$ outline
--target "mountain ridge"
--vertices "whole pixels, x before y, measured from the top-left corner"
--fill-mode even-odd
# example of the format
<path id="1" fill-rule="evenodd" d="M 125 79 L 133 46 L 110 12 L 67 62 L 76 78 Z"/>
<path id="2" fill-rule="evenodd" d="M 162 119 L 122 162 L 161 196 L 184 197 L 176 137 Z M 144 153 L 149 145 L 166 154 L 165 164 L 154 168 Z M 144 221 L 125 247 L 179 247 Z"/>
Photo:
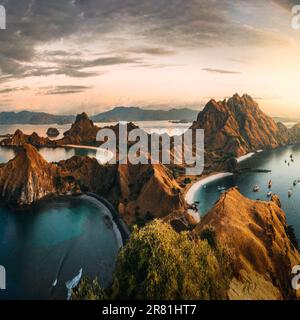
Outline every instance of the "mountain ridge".
<path id="1" fill-rule="evenodd" d="M 108 111 L 99 113 L 90 117 L 91 120 L 95 122 L 106 122 L 129 121 L 156 121 L 163 120 L 192 121 L 196 119 L 198 112 L 199 111 L 187 108 L 173 108 L 168 110 L 158 109 L 146 109 L 138 107 L 115 107 Z M 76 120 L 76 115 L 57 115 L 44 112 L 37 112 L 24 110 L 19 112 L 0 112 L 0 124 L 37 124 L 35 125 L 44 124 L 65 124 L 72 123 Z"/>

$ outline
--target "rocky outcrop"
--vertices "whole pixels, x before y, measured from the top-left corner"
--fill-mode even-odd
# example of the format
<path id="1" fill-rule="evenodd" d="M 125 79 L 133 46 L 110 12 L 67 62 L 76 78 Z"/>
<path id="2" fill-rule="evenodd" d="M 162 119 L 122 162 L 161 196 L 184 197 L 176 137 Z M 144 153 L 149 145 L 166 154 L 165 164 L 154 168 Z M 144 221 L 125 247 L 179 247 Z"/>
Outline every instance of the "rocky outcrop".
<path id="1" fill-rule="evenodd" d="M 97 133 L 100 128 L 99 128 L 93 124 L 93 123 L 89 118 L 86 113 L 82 113 L 82 114 L 77 115 L 75 122 L 74 122 L 69 130 L 64 133 L 64 138 L 57 140 L 57 144 L 60 145 L 66 145 L 70 144 L 79 145 L 89 145 L 93 146 L 96 145 L 96 137 Z"/>
<path id="2" fill-rule="evenodd" d="M 289 130 L 290 135 L 290 139 L 291 143 L 296 144 L 294 143 L 299 143 L 300 141 L 300 123 L 298 123 Z"/>
<path id="3" fill-rule="evenodd" d="M 180 188 L 169 171 L 162 165 L 100 165 L 95 158 L 75 156 L 70 159 L 53 164 L 47 162 L 31 144 L 25 144 L 19 151 L 16 157 L 6 164 L 0 166 L 0 196 L 2 201 L 15 207 L 20 207 L 29 205 L 48 195 L 61 195 L 82 192 L 93 192 L 110 200 L 129 224 L 134 222 L 138 219 L 161 217 L 165 216 L 174 211 L 184 212 L 185 204 Z"/>
<path id="4" fill-rule="evenodd" d="M 48 128 L 47 132 L 46 134 L 50 137 L 55 137 L 59 136 L 60 133 L 58 129 L 56 128 Z"/>
<path id="5" fill-rule="evenodd" d="M 163 217 L 173 212 L 181 212 L 185 211 L 185 203 L 184 198 L 181 192 L 181 188 L 174 179 L 172 175 L 166 167 L 160 164 L 154 165 L 129 165 L 121 165 L 118 167 L 121 198 L 118 208 L 121 215 L 124 216 L 126 222 L 130 224 L 136 219 L 149 219 Z"/>
<path id="6" fill-rule="evenodd" d="M 38 148 L 41 147 L 54 147 L 56 146 L 56 142 L 47 138 L 41 137 L 35 132 L 30 135 L 25 134 L 20 130 L 16 130 L 16 132 L 11 136 L 1 141 L 0 144 L 1 146 L 14 147 L 21 147 L 25 144 L 30 144 Z"/>
<path id="7" fill-rule="evenodd" d="M 179 186 L 167 168 L 162 165 L 110 165 L 100 166 L 95 159 L 84 157 L 74 157 L 68 160 L 59 162 L 59 166 L 73 178 L 78 184 L 83 191 L 91 191 L 108 199 L 118 210 L 128 224 L 132 224 L 138 219 L 142 220 L 158 217 L 163 217 L 175 211 L 182 212 L 185 210 L 185 202 Z"/>
<path id="8" fill-rule="evenodd" d="M 292 289 L 290 276 L 293 266 L 300 264 L 300 256 L 288 237 L 286 230 L 287 226 L 285 214 L 280 207 L 280 201 L 278 197 L 274 196 L 271 202 L 255 201 L 246 198 L 240 194 L 238 190 L 233 188 L 223 194 L 219 200 L 211 210 L 202 220 L 200 224 L 195 231 L 200 234 L 202 230 L 208 226 L 212 226 L 214 228 L 217 240 L 221 245 L 229 247 L 232 251 L 235 258 L 233 263 L 234 275 L 229 292 L 230 299 L 292 299 L 297 298 L 297 292 Z"/>
<path id="9" fill-rule="evenodd" d="M 37 151 L 34 147 L 26 143 L 15 158 L 4 165 L 0 166 L 0 194 L 3 202 L 19 206 L 29 205 L 34 202 L 52 193 L 56 192 L 56 186 L 55 179 L 58 173 L 56 166 L 48 163 Z"/>
<path id="10" fill-rule="evenodd" d="M 205 130 L 205 147 L 207 151 L 219 152 L 223 154 L 230 154 L 236 156 L 240 156 L 261 149 L 272 149 L 289 143 L 289 135 L 288 131 L 283 124 L 277 124 L 269 117 L 262 112 L 256 102 L 248 95 L 244 95 L 241 97 L 236 93 L 232 98 L 218 102 L 214 100 L 209 101 L 204 110 L 200 112 L 197 119 L 191 127 L 195 129 L 200 128 Z"/>

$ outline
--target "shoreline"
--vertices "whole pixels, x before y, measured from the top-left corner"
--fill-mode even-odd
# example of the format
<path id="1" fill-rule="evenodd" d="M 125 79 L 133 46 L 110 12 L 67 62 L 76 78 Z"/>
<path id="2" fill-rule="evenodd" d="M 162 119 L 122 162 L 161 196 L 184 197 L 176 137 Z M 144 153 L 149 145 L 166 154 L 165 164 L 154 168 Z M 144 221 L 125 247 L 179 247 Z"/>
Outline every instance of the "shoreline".
<path id="1" fill-rule="evenodd" d="M 210 175 L 200 178 L 200 180 L 199 180 L 193 184 L 191 186 L 186 192 L 185 195 L 185 200 L 187 204 L 191 205 L 193 204 L 195 200 L 195 196 L 198 190 L 203 186 L 211 182 L 216 181 L 225 177 L 231 176 L 234 174 L 227 172 L 215 172 Z"/>
<path id="2" fill-rule="evenodd" d="M 102 149 L 99 147 L 90 146 L 80 145 L 62 145 L 57 147 L 69 148 L 80 149 L 86 149 L 95 150 Z"/>
<path id="3" fill-rule="evenodd" d="M 195 200 L 195 196 L 198 190 L 205 185 L 211 182 L 233 175 L 233 173 L 227 172 L 214 172 L 206 176 L 200 177 L 199 180 L 194 183 L 189 187 L 185 193 L 185 200 L 188 205 L 192 205 L 193 204 Z M 264 150 L 257 150 L 256 152 L 252 152 L 236 158 L 237 162 L 240 163 L 252 157 L 258 153 L 264 152 L 262 151 Z"/>

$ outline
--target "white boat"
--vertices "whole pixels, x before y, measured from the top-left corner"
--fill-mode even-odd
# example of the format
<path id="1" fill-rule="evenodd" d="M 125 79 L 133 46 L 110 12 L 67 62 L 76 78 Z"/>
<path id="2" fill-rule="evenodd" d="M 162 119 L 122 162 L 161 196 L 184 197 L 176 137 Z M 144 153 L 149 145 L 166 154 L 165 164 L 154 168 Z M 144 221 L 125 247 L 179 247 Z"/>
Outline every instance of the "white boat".
<path id="1" fill-rule="evenodd" d="M 297 181 L 300 183 L 300 177 L 298 177 Z"/>
<path id="2" fill-rule="evenodd" d="M 272 187 L 272 180 L 270 180 L 268 184 L 268 188 L 271 189 Z"/>
<path id="3" fill-rule="evenodd" d="M 288 196 L 289 198 L 293 195 L 293 191 L 290 189 L 288 192 Z"/>
<path id="4" fill-rule="evenodd" d="M 76 287 L 79 283 L 82 277 L 82 275 L 83 269 L 81 268 L 79 272 L 74 278 L 70 280 L 65 283 L 67 290 L 68 288 L 67 300 L 70 300 L 71 298 L 72 293 L 72 289 Z"/>
<path id="5" fill-rule="evenodd" d="M 255 185 L 253 188 L 253 192 L 259 192 L 260 188 L 258 185 Z"/>
<path id="6" fill-rule="evenodd" d="M 267 197 L 271 197 L 273 193 L 271 191 L 267 193 Z"/>
<path id="7" fill-rule="evenodd" d="M 56 286 L 58 282 L 57 278 L 52 284 L 52 287 L 56 287 Z"/>
<path id="8" fill-rule="evenodd" d="M 293 183 L 294 187 L 295 186 L 299 183 L 298 182 L 296 179 Z"/>
<path id="9" fill-rule="evenodd" d="M 226 189 L 226 188 L 222 186 L 223 187 L 219 186 L 218 187 L 218 191 L 225 191 Z"/>

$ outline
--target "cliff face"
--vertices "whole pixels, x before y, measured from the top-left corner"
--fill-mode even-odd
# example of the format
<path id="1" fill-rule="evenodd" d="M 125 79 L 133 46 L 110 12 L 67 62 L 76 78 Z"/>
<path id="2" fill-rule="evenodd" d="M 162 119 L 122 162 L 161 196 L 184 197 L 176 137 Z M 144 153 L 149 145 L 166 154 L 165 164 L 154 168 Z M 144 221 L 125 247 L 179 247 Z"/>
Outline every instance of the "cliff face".
<path id="1" fill-rule="evenodd" d="M 298 123 L 289 130 L 290 134 L 290 137 L 291 143 L 299 143 L 300 139 L 300 123 Z"/>
<path id="2" fill-rule="evenodd" d="M 57 173 L 57 168 L 43 159 L 33 146 L 25 144 L 22 149 L 15 158 L 4 165 L 0 166 L 0 193 L 3 201 L 7 203 L 15 204 L 18 206 L 28 205 L 56 191 L 55 180 Z"/>
<path id="3" fill-rule="evenodd" d="M 61 195 L 73 192 L 93 192 L 110 200 L 120 212 L 128 223 L 132 223 L 138 218 L 144 218 L 147 214 L 153 217 L 163 217 L 175 210 L 184 211 L 185 203 L 179 187 L 167 169 L 161 165 L 143 165 L 139 166 L 129 165 L 100 165 L 97 160 L 87 157 L 75 156 L 65 161 L 61 161 L 57 165 L 48 163 L 32 145 L 25 144 L 15 158 L 6 164 L 0 166 L 0 195 L 3 202 L 18 207 L 28 205 L 48 195 Z"/>
<path id="4" fill-rule="evenodd" d="M 205 216 L 195 231 L 200 233 L 208 225 L 212 226 L 215 230 L 217 239 L 220 244 L 227 246 L 232 249 L 235 257 L 234 263 L 235 277 L 232 281 L 229 293 L 230 299 L 291 299 L 296 298 L 296 293 L 291 286 L 291 271 L 293 266 L 300 264 L 300 256 L 298 251 L 294 248 L 287 235 L 286 230 L 287 226 L 284 212 L 280 209 L 280 200 L 274 196 L 271 202 L 253 201 L 241 195 L 237 189 L 232 189 L 222 195 L 220 199 L 209 213 Z"/>
<path id="5" fill-rule="evenodd" d="M 185 209 L 185 202 L 179 186 L 167 168 L 160 164 L 154 165 L 132 165 L 119 165 L 118 169 L 119 175 L 119 181 L 121 196 L 121 200 L 118 207 L 120 214 L 124 216 L 125 220 L 130 224 L 136 219 L 155 218 L 167 216 L 172 212 L 183 212 Z"/>
<path id="6" fill-rule="evenodd" d="M 185 202 L 180 187 L 167 169 L 162 165 L 110 165 L 100 166 L 96 160 L 85 157 L 74 157 L 70 159 L 59 163 L 65 175 L 72 176 L 74 180 L 82 191 L 90 191 L 105 197 L 113 203 L 128 224 L 135 222 L 138 219 L 161 217 L 167 216 L 171 212 L 177 211 L 182 213 L 185 209 Z"/>
<path id="7" fill-rule="evenodd" d="M 269 117 L 264 114 L 259 108 L 258 104 L 248 95 L 240 96 L 236 94 L 227 100 L 217 102 L 213 99 L 206 105 L 203 111 L 199 113 L 197 120 L 191 128 L 200 128 L 205 130 L 205 142 L 206 150 L 217 152 L 233 153 L 237 156 L 243 155 L 249 152 L 261 149 L 272 149 L 289 143 L 289 135 L 288 131 L 282 124 L 278 125 Z"/>

